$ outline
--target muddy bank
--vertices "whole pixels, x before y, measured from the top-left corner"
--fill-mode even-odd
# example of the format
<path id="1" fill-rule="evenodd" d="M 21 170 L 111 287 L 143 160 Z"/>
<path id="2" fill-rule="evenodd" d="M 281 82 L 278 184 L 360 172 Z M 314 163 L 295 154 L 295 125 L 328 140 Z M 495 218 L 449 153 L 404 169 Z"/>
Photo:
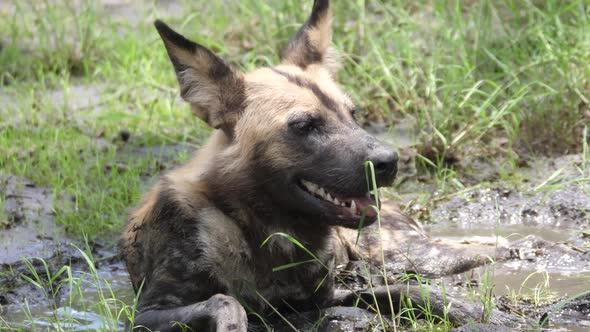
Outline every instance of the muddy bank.
<path id="1" fill-rule="evenodd" d="M 576 230 L 581 231 L 586 227 L 590 227 L 590 200 L 588 196 L 587 187 L 582 184 L 570 184 L 551 191 L 519 191 L 515 189 L 499 186 L 478 189 L 454 196 L 447 201 L 437 204 L 431 213 L 431 219 L 432 225 L 430 229 L 433 234 L 442 236 L 454 234 L 461 236 L 466 234 L 477 235 L 496 235 L 487 231 L 491 229 L 498 230 L 500 236 L 508 236 L 513 233 L 515 238 L 520 234 L 537 234 L 555 241 L 573 241 L 579 244 L 584 241 Z"/>
<path id="2" fill-rule="evenodd" d="M 89 274 L 91 268 L 87 259 L 92 256 L 93 268 L 97 269 L 97 276 L 105 278 L 119 299 L 129 301 L 133 299 L 126 271 L 118 256 L 115 248 L 106 248 L 97 243 L 91 242 L 87 245 L 82 242 L 69 239 L 62 228 L 53 223 L 56 209 L 68 209 L 68 199 L 56 200 L 50 190 L 38 186 L 30 180 L 3 174 L 0 178 L 0 186 L 2 214 L 0 229 L 0 314 L 3 318 L 0 327 L 8 323 L 12 327 L 19 327 L 31 328 L 33 321 L 36 327 L 51 330 L 51 323 L 43 317 L 52 317 L 57 314 L 74 316 L 83 324 L 88 322 L 90 330 L 103 320 L 98 318 L 91 312 L 83 313 L 73 308 L 86 307 L 80 302 L 82 293 L 86 301 L 97 301 L 98 292 L 105 290 L 104 285 L 98 285 Z M 71 276 L 63 269 L 64 265 L 70 268 Z M 70 282 L 78 283 L 74 290 Z"/>
<path id="3" fill-rule="evenodd" d="M 514 177 L 518 179 L 519 186 L 500 180 L 487 185 L 481 185 L 443 199 L 436 199 L 430 212 L 426 217 L 426 230 L 434 240 L 473 243 L 485 241 L 499 249 L 493 258 L 494 264 L 477 268 L 466 273 L 445 277 L 445 282 L 456 287 L 459 292 L 464 291 L 465 287 L 479 288 L 483 282 L 482 278 L 487 275 L 499 308 L 503 310 L 540 320 L 553 311 L 544 327 L 569 331 L 586 331 L 590 318 L 584 310 L 584 306 L 575 304 L 587 298 L 567 302 L 577 295 L 590 291 L 590 240 L 587 235 L 590 225 L 590 169 L 581 155 L 568 155 L 555 158 L 542 158 L 518 170 Z M 568 304 L 558 308 L 560 302 Z"/>
<path id="4" fill-rule="evenodd" d="M 3 211 L 0 211 L 1 218 L 0 233 L 0 264 L 11 264 L 17 262 L 23 257 L 45 256 L 56 250 L 63 237 L 63 231 L 53 225 L 53 217 L 55 213 L 53 195 L 49 189 L 39 187 L 30 180 L 10 175 L 0 175 L 0 192 Z"/>

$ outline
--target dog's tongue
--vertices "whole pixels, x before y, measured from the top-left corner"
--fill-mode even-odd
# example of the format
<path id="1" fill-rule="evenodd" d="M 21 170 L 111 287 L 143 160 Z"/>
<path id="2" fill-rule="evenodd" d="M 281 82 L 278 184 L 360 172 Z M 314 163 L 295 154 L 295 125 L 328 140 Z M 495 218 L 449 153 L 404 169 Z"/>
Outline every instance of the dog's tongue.
<path id="1" fill-rule="evenodd" d="M 368 207 L 372 205 L 376 206 L 374 198 L 364 197 L 361 198 L 355 198 L 354 200 L 356 204 L 358 213 L 362 215 L 363 211 L 366 209 L 365 215 L 368 217 L 375 217 L 377 214 L 374 207 Z"/>

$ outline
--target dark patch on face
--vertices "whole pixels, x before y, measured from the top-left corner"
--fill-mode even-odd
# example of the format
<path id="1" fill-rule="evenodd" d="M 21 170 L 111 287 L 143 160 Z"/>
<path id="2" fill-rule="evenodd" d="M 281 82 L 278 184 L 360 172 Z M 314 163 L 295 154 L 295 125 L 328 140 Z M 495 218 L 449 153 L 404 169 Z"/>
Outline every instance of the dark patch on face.
<path id="1" fill-rule="evenodd" d="M 339 111 L 338 113 L 339 106 L 337 102 L 327 95 L 320 89 L 318 85 L 313 82 L 280 70 L 275 68 L 271 68 L 274 72 L 284 77 L 291 83 L 303 88 L 305 88 L 313 92 L 320 101 L 324 107 L 336 113 L 341 120 L 343 119 Z"/>

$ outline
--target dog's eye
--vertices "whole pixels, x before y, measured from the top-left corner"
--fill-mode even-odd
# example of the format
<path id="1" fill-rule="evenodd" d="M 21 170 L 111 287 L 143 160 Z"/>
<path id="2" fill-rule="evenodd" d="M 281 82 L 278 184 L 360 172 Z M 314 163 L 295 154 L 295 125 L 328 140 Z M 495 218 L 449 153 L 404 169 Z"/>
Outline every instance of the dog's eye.
<path id="1" fill-rule="evenodd" d="M 296 132 L 303 135 L 312 133 L 313 132 L 317 131 L 318 127 L 318 125 L 317 121 L 313 120 L 309 119 L 311 120 L 304 120 L 296 121 L 289 123 L 289 127 Z"/>

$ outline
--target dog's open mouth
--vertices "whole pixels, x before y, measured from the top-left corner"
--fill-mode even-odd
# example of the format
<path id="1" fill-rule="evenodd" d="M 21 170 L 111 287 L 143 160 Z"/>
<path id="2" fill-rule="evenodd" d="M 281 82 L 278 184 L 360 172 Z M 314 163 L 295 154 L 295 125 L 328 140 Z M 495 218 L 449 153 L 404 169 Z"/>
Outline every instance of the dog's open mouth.
<path id="1" fill-rule="evenodd" d="M 372 219 L 376 217 L 377 213 L 374 207 L 370 206 L 376 206 L 374 198 L 367 192 L 364 196 L 354 197 L 338 197 L 324 188 L 314 183 L 305 180 L 301 180 L 301 187 L 309 194 L 315 198 L 329 204 L 336 209 L 336 214 L 338 218 L 345 219 L 360 219 L 363 215 L 367 218 Z"/>

